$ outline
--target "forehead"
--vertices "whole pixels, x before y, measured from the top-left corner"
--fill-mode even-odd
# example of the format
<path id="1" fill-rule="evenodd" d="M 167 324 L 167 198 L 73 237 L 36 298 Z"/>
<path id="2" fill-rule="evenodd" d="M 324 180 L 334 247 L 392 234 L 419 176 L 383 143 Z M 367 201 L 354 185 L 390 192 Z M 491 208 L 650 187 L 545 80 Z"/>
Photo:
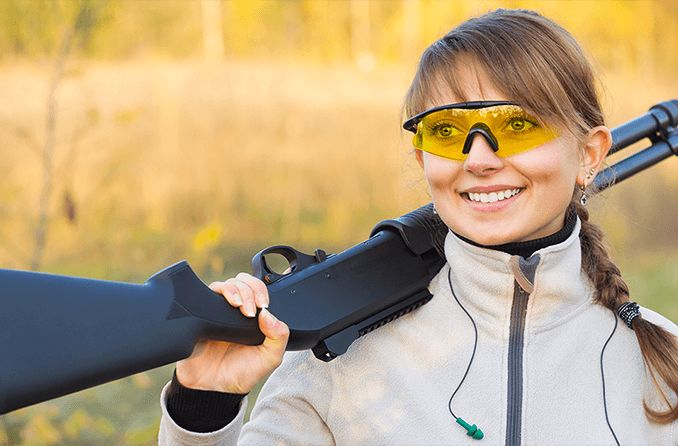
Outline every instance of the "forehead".
<path id="1" fill-rule="evenodd" d="M 483 67 L 466 56 L 456 60 L 454 66 L 447 70 L 437 73 L 433 80 L 433 87 L 427 100 L 426 109 L 451 103 L 487 100 L 511 100 L 490 79 Z"/>

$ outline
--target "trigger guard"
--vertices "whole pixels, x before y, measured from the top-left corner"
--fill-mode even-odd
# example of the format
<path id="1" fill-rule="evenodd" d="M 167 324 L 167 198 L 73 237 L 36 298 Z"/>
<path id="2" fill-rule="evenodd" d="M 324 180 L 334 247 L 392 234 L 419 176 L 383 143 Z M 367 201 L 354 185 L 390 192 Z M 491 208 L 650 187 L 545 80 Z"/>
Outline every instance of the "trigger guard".
<path id="1" fill-rule="evenodd" d="M 317 263 L 315 257 L 298 251 L 290 246 L 282 245 L 276 245 L 264 249 L 256 254 L 252 259 L 252 265 L 253 275 L 263 281 L 267 284 L 271 284 L 288 274 L 281 274 L 271 271 L 267 264 L 264 256 L 267 254 L 281 254 L 289 263 L 291 273 L 301 271 L 312 264 Z"/>

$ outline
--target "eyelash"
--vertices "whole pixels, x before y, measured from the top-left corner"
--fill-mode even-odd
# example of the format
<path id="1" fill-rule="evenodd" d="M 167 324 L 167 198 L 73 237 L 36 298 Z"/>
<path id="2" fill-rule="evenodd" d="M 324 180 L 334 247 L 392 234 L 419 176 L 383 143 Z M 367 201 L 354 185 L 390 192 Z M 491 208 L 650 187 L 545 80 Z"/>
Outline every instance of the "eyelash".
<path id="1" fill-rule="evenodd" d="M 441 126 L 446 125 L 454 128 L 458 130 L 460 130 L 452 124 L 448 122 L 444 121 L 438 121 L 426 126 L 425 127 L 428 132 L 433 133 L 441 127 Z"/>
<path id="2" fill-rule="evenodd" d="M 515 116 L 508 118 L 502 126 L 502 129 L 504 129 L 510 125 L 514 120 L 523 120 L 531 124 L 533 126 L 525 131 L 528 132 L 535 130 L 535 129 L 540 127 L 539 123 L 535 120 L 525 115 L 517 115 L 519 116 Z"/>
<path id="3" fill-rule="evenodd" d="M 511 124 L 512 121 L 519 119 L 521 119 L 531 124 L 533 126 L 528 129 L 524 132 L 530 132 L 535 130 L 540 127 L 540 124 L 534 119 L 526 115 L 517 115 L 506 119 L 502 125 L 501 129 L 504 129 Z M 437 121 L 425 126 L 426 132 L 433 133 L 439 129 L 443 125 L 448 125 L 460 131 L 457 127 L 450 123 L 446 121 Z"/>

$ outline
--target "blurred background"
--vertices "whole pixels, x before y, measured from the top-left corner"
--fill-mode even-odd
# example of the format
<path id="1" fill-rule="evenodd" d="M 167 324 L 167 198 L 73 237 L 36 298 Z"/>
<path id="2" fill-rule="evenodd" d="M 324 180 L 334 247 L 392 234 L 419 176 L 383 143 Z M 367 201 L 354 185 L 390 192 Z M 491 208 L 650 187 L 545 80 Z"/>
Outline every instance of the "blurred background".
<path id="1" fill-rule="evenodd" d="M 423 48 L 465 19 L 499 7 L 535 9 L 560 23 L 578 39 L 598 71 L 608 124 L 613 127 L 641 114 L 656 103 L 678 97 L 678 7 L 675 0 L 633 1 L 565 1 L 311 0 L 300 1 L 218 0 L 169 1 L 157 0 L 0 0 L 0 268 L 27 269 L 104 279 L 140 282 L 169 264 L 186 258 L 206 283 L 248 269 L 251 256 L 269 244 L 289 244 L 305 252 L 319 247 L 334 253 L 366 239 L 375 222 L 397 216 L 430 201 L 406 135 L 400 129 L 402 101 Z M 632 289 L 632 298 L 678 322 L 678 160 L 670 159 L 600 195 L 591 204 L 593 219 L 603 226 L 615 257 Z M 158 394 L 173 370 L 168 366 L 0 417 L 0 445 L 155 445 L 159 415 Z"/>

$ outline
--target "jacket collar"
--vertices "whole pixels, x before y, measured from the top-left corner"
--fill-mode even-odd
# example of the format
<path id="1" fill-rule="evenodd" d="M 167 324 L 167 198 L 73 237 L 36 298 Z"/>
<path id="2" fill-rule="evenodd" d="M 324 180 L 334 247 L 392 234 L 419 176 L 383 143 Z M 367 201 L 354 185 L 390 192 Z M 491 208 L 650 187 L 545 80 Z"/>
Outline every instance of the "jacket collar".
<path id="1" fill-rule="evenodd" d="M 445 254 L 450 268 L 450 276 L 455 295 L 471 313 L 493 324 L 509 324 L 515 286 L 521 282 L 526 289 L 525 279 L 533 286 L 529 293 L 526 324 L 528 328 L 544 328 L 568 319 L 573 313 L 592 298 L 593 288 L 588 278 L 581 268 L 581 248 L 579 238 L 581 223 L 578 217 L 575 228 L 565 241 L 538 250 L 528 260 L 503 252 L 473 245 L 448 232 L 445 242 Z M 452 298 L 446 278 L 440 282 L 440 286 Z"/>

